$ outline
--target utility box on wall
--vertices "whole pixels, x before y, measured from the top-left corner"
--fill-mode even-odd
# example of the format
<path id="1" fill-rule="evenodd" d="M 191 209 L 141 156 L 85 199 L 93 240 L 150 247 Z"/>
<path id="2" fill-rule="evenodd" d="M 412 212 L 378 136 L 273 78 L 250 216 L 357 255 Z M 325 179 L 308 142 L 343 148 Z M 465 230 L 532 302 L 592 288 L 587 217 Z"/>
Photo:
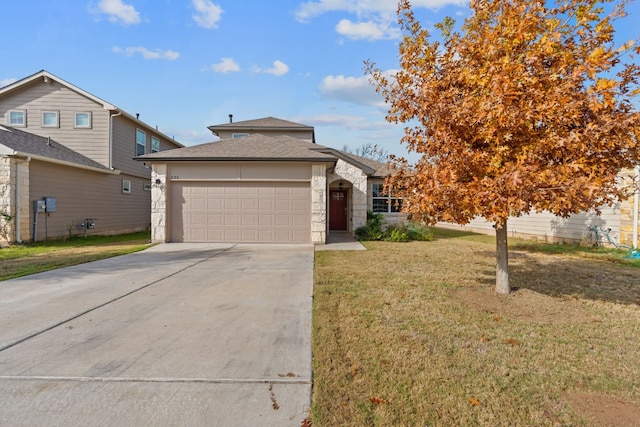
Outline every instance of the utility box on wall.
<path id="1" fill-rule="evenodd" d="M 56 198 L 52 197 L 44 197 L 43 200 L 44 200 L 45 208 L 45 212 L 55 212 L 56 210 Z"/>
<path id="2" fill-rule="evenodd" d="M 43 200 L 34 200 L 33 203 L 33 212 L 36 213 L 42 213 L 46 212 L 45 207 L 45 201 Z"/>

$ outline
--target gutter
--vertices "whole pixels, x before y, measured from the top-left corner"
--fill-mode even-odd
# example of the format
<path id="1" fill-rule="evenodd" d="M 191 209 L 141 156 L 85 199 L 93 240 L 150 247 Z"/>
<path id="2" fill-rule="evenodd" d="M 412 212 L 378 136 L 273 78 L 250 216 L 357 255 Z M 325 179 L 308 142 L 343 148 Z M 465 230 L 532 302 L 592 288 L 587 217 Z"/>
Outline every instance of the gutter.
<path id="1" fill-rule="evenodd" d="M 77 163 L 54 159 L 47 157 L 31 154 L 18 152 L 14 151 L 10 156 L 18 158 L 25 160 L 36 160 L 71 167 L 102 173 L 112 175 L 120 175 L 121 171 L 117 170 L 106 169 L 82 165 Z"/>

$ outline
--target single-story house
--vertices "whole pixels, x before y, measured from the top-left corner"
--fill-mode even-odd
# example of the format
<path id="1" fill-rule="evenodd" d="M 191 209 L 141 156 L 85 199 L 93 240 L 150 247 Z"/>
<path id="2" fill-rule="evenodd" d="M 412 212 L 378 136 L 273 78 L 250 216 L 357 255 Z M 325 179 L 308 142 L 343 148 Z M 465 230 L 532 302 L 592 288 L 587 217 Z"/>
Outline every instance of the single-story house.
<path id="1" fill-rule="evenodd" d="M 153 127 L 113 105 L 46 71 L 42 71 L 0 88 L 0 232 L 0 244 L 63 237 L 78 234 L 116 234 L 145 230 L 150 226 L 149 217 L 151 202 L 150 167 L 141 162 L 134 161 L 132 157 L 174 148 L 178 148 L 182 145 Z"/>
<path id="2" fill-rule="evenodd" d="M 220 141 L 139 156 L 135 159 L 152 165 L 152 241 L 157 242 L 229 242 L 262 243 L 326 243 L 328 233 L 350 233 L 365 224 L 368 210 L 382 212 L 390 223 L 402 218 L 398 204 L 383 191 L 386 164 L 316 144 L 313 127 L 271 117 L 235 122 L 208 127 L 214 134 L 220 137 Z"/>

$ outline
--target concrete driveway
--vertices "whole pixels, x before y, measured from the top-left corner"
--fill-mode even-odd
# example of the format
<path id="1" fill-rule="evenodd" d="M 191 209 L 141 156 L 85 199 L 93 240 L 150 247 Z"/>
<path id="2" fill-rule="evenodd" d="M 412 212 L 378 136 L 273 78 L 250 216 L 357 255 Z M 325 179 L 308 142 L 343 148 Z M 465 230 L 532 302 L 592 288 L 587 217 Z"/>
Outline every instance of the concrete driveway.
<path id="1" fill-rule="evenodd" d="M 299 426 L 308 414 L 311 391 L 311 316 L 314 249 L 312 245 L 281 245 L 165 244 L 137 253 L 0 283 L 0 425 L 15 426 L 259 426 Z"/>

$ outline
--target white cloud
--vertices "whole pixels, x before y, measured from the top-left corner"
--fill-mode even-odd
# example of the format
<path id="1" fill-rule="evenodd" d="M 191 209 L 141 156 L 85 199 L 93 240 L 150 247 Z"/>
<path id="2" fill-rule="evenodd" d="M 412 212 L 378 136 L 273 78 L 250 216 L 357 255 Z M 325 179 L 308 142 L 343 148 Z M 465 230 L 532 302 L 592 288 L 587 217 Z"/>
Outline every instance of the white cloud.
<path id="1" fill-rule="evenodd" d="M 273 64 L 273 67 L 268 69 L 264 70 L 265 73 L 270 74 L 277 76 L 281 76 L 287 74 L 289 71 L 289 66 L 283 62 L 279 60 L 275 60 Z"/>
<path id="2" fill-rule="evenodd" d="M 295 19 L 300 22 L 308 22 L 313 18 L 331 12 L 344 12 L 355 15 L 358 19 L 354 21 L 343 18 L 336 26 L 336 32 L 351 39 L 366 39 L 371 40 L 400 38 L 401 33 L 396 25 L 397 15 L 396 17 L 397 1 L 387 0 L 314 0 L 301 3 L 294 13 Z M 434 10 L 449 5 L 465 6 L 469 0 L 411 0 L 412 9 L 425 8 Z"/>
<path id="3" fill-rule="evenodd" d="M 380 107 L 384 106 L 384 99 L 376 92 L 374 87 L 370 83 L 370 79 L 368 76 L 354 77 L 346 77 L 342 75 L 334 76 L 331 75 L 324 78 L 319 87 L 319 92 L 327 98 L 340 100 L 360 105 Z"/>
<path id="4" fill-rule="evenodd" d="M 218 5 L 213 3 L 209 0 L 192 0 L 192 3 L 197 13 L 192 16 L 193 20 L 200 26 L 204 28 L 211 29 L 217 28 L 223 12 L 223 9 Z"/>
<path id="5" fill-rule="evenodd" d="M 360 17 L 365 16 L 380 16 L 395 17 L 395 13 L 397 8 L 397 1 L 387 0 L 318 0 L 316 1 L 309 1 L 302 3 L 294 13 L 295 18 L 301 22 L 305 22 L 317 16 L 330 12 L 342 11 L 355 14 Z M 462 6 L 467 4 L 469 0 L 412 0 L 411 4 L 414 9 L 419 8 L 437 9 L 447 5 L 453 5 Z"/>
<path id="6" fill-rule="evenodd" d="M 281 76 L 287 74 L 289 71 L 289 66 L 283 62 L 279 60 L 274 60 L 272 68 L 264 69 L 255 65 L 251 67 L 251 72 L 255 74 L 262 73 L 269 74 L 277 76 Z"/>
<path id="7" fill-rule="evenodd" d="M 124 24 L 124 25 L 137 24 L 141 22 L 140 15 L 135 9 L 134 6 L 125 4 L 120 0 L 100 0 L 97 7 L 98 12 L 108 15 L 109 21 Z"/>
<path id="8" fill-rule="evenodd" d="M 381 22 L 377 23 L 372 21 L 362 22 L 353 22 L 347 19 L 342 19 L 336 26 L 337 33 L 354 40 L 365 39 L 369 40 L 390 39 L 395 39 L 400 37 L 400 30 L 396 27 L 392 27 L 390 22 Z"/>
<path id="9" fill-rule="evenodd" d="M 8 78 L 6 79 L 0 80 L 0 88 L 11 84 L 17 81 L 17 79 L 15 78 Z"/>
<path id="10" fill-rule="evenodd" d="M 144 59 L 155 60 L 176 60 L 180 55 L 179 53 L 174 51 L 168 50 L 164 51 L 158 50 L 153 51 L 148 49 L 144 47 L 129 47 L 123 48 L 117 47 L 113 47 L 112 50 L 115 53 L 121 53 L 128 57 L 130 57 L 136 54 L 140 54 Z"/>
<path id="11" fill-rule="evenodd" d="M 219 63 L 211 65 L 211 69 L 216 72 L 221 73 L 237 72 L 240 71 L 240 66 L 236 63 L 234 59 L 226 57 L 221 59 Z"/>

